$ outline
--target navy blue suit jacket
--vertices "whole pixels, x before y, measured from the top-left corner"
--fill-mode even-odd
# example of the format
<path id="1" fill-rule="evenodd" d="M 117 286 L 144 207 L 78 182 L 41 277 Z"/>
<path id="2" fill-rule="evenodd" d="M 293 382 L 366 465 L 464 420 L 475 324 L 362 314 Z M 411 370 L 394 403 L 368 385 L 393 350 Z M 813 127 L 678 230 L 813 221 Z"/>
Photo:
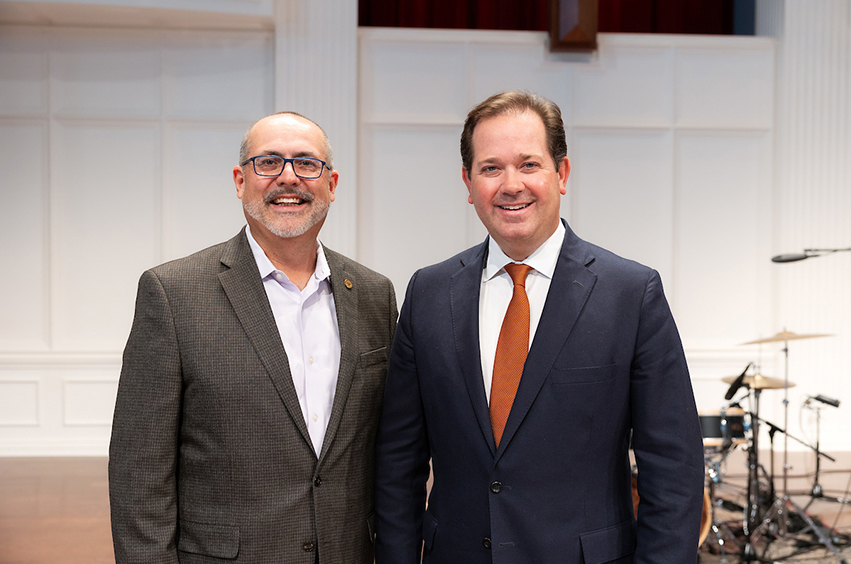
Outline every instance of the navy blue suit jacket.
<path id="1" fill-rule="evenodd" d="M 423 562 L 470 564 L 692 563 L 696 560 L 703 494 L 703 449 L 693 394 L 681 343 L 657 272 L 579 239 L 568 227 L 540 322 L 529 352 L 520 385 L 498 449 L 494 443 L 480 364 L 478 320 L 479 291 L 488 242 L 415 273 L 409 284 L 392 350 L 377 441 L 376 556 L 377 564 L 410 564 Z M 631 429 L 641 500 L 637 524 L 633 514 L 628 453 Z M 426 485 L 431 461 L 434 481 L 426 508 Z"/>

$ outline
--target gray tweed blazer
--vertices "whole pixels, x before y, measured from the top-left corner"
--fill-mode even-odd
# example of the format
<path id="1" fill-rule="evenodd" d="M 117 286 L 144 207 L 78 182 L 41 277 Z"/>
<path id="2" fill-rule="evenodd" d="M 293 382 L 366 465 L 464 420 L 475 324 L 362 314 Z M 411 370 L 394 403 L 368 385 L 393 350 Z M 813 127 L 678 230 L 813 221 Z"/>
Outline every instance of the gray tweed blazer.
<path id="1" fill-rule="evenodd" d="M 293 385 L 287 358 L 244 230 L 229 241 L 145 272 L 140 279 L 133 327 L 124 353 L 110 446 L 109 479 L 113 539 L 117 563 L 215 562 L 372 563 L 373 449 L 390 347 L 398 318 L 394 290 L 388 279 L 326 248 L 341 340 L 339 377 L 330 420 L 319 458 L 314 452 Z"/>

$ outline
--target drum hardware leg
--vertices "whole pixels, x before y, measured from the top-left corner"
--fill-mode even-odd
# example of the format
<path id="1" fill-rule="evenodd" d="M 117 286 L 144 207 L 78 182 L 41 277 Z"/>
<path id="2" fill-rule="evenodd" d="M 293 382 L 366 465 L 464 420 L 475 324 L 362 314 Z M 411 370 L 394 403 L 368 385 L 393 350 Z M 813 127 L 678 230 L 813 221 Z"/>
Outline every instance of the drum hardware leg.
<path id="1" fill-rule="evenodd" d="M 785 510 L 784 515 L 794 511 L 807 523 L 807 527 L 795 533 L 796 537 L 805 534 L 811 530 L 813 534 L 817 537 L 818 543 L 825 547 L 836 559 L 836 564 L 848 564 L 831 540 L 826 536 L 822 530 L 805 511 L 792 501 L 789 497 L 784 495 L 776 500 L 771 510 L 762 524 L 768 523 L 772 512 L 777 508 L 776 512 L 779 514 Z M 792 555 L 785 557 L 774 557 L 773 560 L 782 560 Z"/>
<path id="2" fill-rule="evenodd" d="M 749 446 L 748 459 L 747 501 L 743 523 L 743 529 L 745 540 L 742 555 L 742 562 L 751 562 L 757 559 L 752 537 L 756 527 L 758 509 L 758 468 L 759 464 L 758 460 L 759 420 L 758 416 L 759 410 L 760 389 L 754 389 L 754 401 L 753 406 L 754 410 L 751 414 L 752 435 Z"/>
<path id="3" fill-rule="evenodd" d="M 774 500 L 769 510 L 765 515 L 759 527 L 752 529 L 747 536 L 748 545 L 757 539 L 765 532 L 775 533 L 782 538 L 789 538 L 789 516 L 795 511 L 808 526 L 802 530 L 795 532 L 795 536 L 799 536 L 811 530 L 821 544 L 832 554 L 836 557 L 838 564 L 847 564 L 836 547 L 807 513 L 790 499 L 786 490 L 788 466 L 784 452 L 784 492 L 782 496 L 773 496 Z M 754 433 L 758 432 L 758 426 L 763 423 L 769 425 L 771 429 L 769 433 L 772 440 L 771 452 L 773 457 L 773 433 L 780 430 L 784 435 L 784 444 L 789 437 L 817 453 L 817 459 L 820 455 L 834 462 L 833 458 L 805 442 L 791 435 L 784 429 L 766 420 L 762 419 L 755 413 L 751 414 L 752 422 L 756 424 Z M 771 526 L 775 521 L 777 526 L 776 532 L 771 530 Z M 749 481 L 749 501 L 751 494 Z M 749 505 L 749 512 L 754 507 Z M 775 560 L 782 560 L 782 558 L 775 558 Z"/>

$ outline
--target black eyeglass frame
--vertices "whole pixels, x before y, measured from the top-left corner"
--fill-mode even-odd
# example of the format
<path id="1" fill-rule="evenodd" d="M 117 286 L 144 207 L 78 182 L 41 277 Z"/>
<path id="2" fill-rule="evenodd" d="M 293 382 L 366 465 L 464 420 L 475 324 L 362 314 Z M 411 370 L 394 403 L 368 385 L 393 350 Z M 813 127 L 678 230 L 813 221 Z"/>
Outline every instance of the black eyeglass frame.
<path id="1" fill-rule="evenodd" d="M 263 177 L 277 177 L 282 174 L 286 167 L 287 163 L 290 163 L 294 174 L 299 178 L 307 180 L 311 180 L 320 178 L 328 166 L 326 162 L 320 159 L 312 157 L 299 157 L 287 158 L 276 155 L 257 155 L 242 162 L 240 166 L 244 166 L 251 162 L 256 175 Z M 255 159 L 269 157 L 282 160 L 283 164 L 279 173 L 275 174 L 267 174 L 259 173 L 256 168 Z M 315 161 L 321 164 L 319 173 L 315 176 L 305 176 L 300 174 L 296 171 L 295 164 L 297 160 L 301 161 L 306 160 Z"/>

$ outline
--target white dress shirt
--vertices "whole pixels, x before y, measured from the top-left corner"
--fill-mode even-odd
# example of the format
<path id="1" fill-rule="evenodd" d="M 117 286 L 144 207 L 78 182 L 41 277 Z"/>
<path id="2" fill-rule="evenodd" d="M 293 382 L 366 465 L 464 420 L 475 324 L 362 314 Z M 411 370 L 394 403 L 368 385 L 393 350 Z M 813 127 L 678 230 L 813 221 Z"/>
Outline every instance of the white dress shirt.
<path id="1" fill-rule="evenodd" d="M 503 267 L 507 264 L 515 262 L 504 253 L 493 238 L 489 238 L 488 256 L 482 275 L 479 308 L 479 334 L 482 371 L 486 396 L 489 404 L 495 354 L 500 331 L 514 288 L 513 281 Z M 530 326 L 529 347 L 533 341 L 565 236 L 565 226 L 559 221 L 557 229 L 544 243 L 522 262 L 533 268 L 528 274 L 525 286 L 530 308 Z"/>
<path id="2" fill-rule="evenodd" d="M 317 241 L 317 258 L 315 270 L 304 289 L 300 290 L 283 272 L 277 270 L 246 227 L 247 238 L 257 264 L 286 353 L 293 382 L 312 443 L 318 457 L 321 450 L 334 399 L 339 370 L 341 347 L 334 300 L 330 283 L 330 270 L 321 244 Z"/>

